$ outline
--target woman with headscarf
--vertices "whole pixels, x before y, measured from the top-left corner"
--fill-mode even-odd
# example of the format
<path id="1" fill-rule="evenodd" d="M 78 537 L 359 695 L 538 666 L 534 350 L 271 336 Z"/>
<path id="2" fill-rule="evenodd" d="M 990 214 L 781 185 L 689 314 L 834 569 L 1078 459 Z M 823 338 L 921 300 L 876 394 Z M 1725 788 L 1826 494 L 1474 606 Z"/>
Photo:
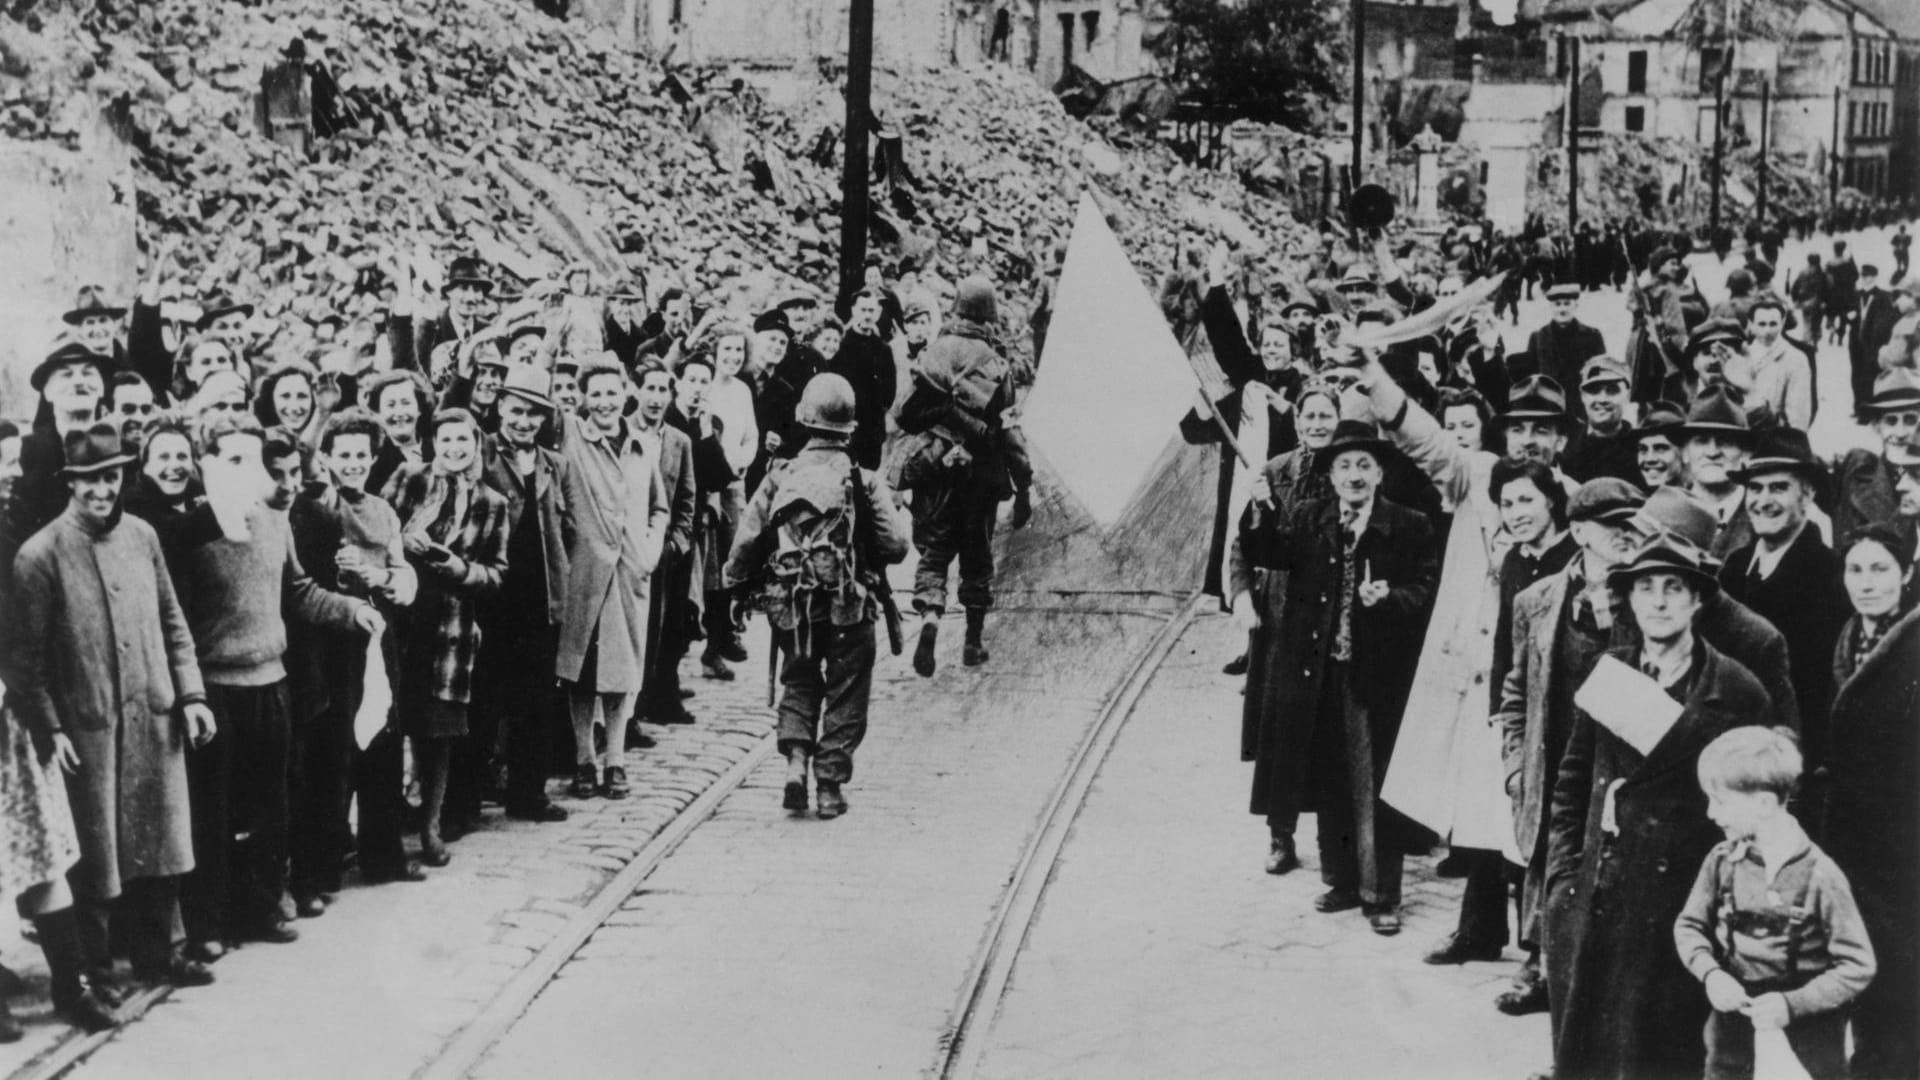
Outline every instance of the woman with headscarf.
<path id="1" fill-rule="evenodd" d="M 432 421 L 433 458 L 430 464 L 408 464 L 392 478 L 383 494 L 402 522 L 402 545 L 420 580 L 416 601 L 398 621 L 395 702 L 402 729 L 414 742 L 424 796 L 421 860 L 431 866 L 443 866 L 450 860 L 441 836 L 441 810 L 445 803 L 453 740 L 467 736 L 474 663 L 481 642 L 476 599 L 499 590 L 507 562 L 506 500 L 483 483 L 482 431 L 474 416 L 462 408 L 437 412 Z"/>

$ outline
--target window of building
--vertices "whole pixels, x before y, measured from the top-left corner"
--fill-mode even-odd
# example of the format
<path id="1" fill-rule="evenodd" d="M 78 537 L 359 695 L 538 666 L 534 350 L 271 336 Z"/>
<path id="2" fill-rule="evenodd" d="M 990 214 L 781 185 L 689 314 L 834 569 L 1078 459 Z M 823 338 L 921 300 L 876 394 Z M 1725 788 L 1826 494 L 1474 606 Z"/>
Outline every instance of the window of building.
<path id="1" fill-rule="evenodd" d="M 1699 91 L 1704 94 L 1713 93 L 1724 62 L 1724 54 L 1722 49 L 1715 47 L 1703 47 L 1700 52 L 1701 61 L 1699 83 Z"/>
<path id="2" fill-rule="evenodd" d="M 1058 16 L 1061 33 L 1061 52 L 1062 62 L 1061 71 L 1063 76 L 1071 69 L 1074 62 L 1076 19 L 1073 13 L 1063 13 Z"/>
<path id="3" fill-rule="evenodd" d="M 1627 106 L 1624 112 L 1624 127 L 1627 132 L 1643 132 L 1645 128 L 1645 108 L 1641 106 Z"/>
<path id="4" fill-rule="evenodd" d="M 1628 53 L 1627 78 L 1627 92 L 1631 94 L 1645 94 L 1647 86 L 1648 53 L 1642 49 Z"/>
<path id="5" fill-rule="evenodd" d="M 1100 33 L 1100 13 L 1096 11 L 1083 12 L 1082 19 L 1085 31 L 1085 47 L 1090 51 L 1099 39 Z"/>

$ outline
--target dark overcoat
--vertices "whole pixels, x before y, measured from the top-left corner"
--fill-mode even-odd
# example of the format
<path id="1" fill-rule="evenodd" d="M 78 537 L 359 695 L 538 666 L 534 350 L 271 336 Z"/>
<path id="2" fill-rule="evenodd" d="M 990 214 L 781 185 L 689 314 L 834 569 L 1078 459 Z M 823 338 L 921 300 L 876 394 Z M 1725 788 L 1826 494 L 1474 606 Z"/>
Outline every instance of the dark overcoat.
<path id="1" fill-rule="evenodd" d="M 1719 574 L 1723 594 L 1745 606 L 1775 626 L 1786 640 L 1791 678 L 1799 714 L 1802 749 L 1808 776 L 1825 764 L 1829 705 L 1834 687 L 1832 665 L 1835 642 L 1850 613 L 1842 579 L 1842 560 L 1821 538 L 1817 529 L 1809 523 L 1785 552 L 1772 573 L 1762 580 L 1753 579 L 1751 569 L 1756 547 L 1750 544 L 1731 554 Z"/>
<path id="2" fill-rule="evenodd" d="M 1307 772 L 1314 726 L 1323 694 L 1339 692 L 1326 682 L 1340 585 L 1342 549 L 1337 501 L 1311 503 L 1249 536 L 1248 557 L 1253 566 L 1288 571 L 1284 614 L 1279 627 L 1278 650 L 1292 662 L 1275 676 L 1273 700 L 1261 724 L 1250 810 L 1258 816 L 1311 808 Z M 1419 513 L 1378 497 L 1356 548 L 1355 565 L 1370 564 L 1372 577 L 1389 583 L 1389 594 L 1370 608 L 1354 601 L 1349 679 L 1358 704 L 1367 710 L 1377 786 L 1390 760 L 1419 652 L 1420 628 L 1439 573 L 1430 522 Z"/>
<path id="3" fill-rule="evenodd" d="M 511 447 L 498 435 L 485 439 L 483 482 L 506 501 L 504 528 L 510 534 L 530 500 L 538 515 L 544 566 L 537 569 L 543 573 L 548 607 L 547 624 L 558 625 L 563 611 L 568 570 L 567 550 L 571 542 L 572 522 L 565 496 L 566 461 L 554 451 L 536 447 L 531 483 L 518 472 Z M 493 611 L 490 604 L 481 606 L 483 621 L 494 622 L 501 618 L 526 619 L 529 613 Z M 527 568 L 509 567 L 511 573 L 523 573 Z"/>
<path id="4" fill-rule="evenodd" d="M 1878 973 L 1855 1007 L 1893 1024 L 1920 1011 L 1920 802 L 1920 608 L 1902 617 L 1856 666 L 1852 646 L 1859 627 L 1857 617 L 1843 630 L 1835 651 L 1833 669 L 1838 688 L 1831 709 L 1829 771 L 1825 820 L 1811 832 L 1847 876 L 1876 954 Z"/>
<path id="5" fill-rule="evenodd" d="M 1707 997 L 1676 955 L 1670 929 L 1685 903 L 1700 865 L 1722 835 L 1706 814 L 1707 801 L 1697 778 L 1698 755 L 1715 737 L 1737 726 L 1761 722 L 1769 710 L 1766 694 L 1753 674 L 1697 637 L 1691 672 L 1671 691 L 1685 708 L 1673 726 L 1645 756 L 1579 710 L 1553 789 L 1549 822 L 1546 939 L 1550 997 L 1558 996 L 1560 1021 L 1554 1056 L 1556 1080 L 1692 1080 L 1703 1074 Z M 1637 662 L 1638 648 L 1615 648 L 1612 655 L 1629 665 Z M 1617 832 L 1607 832 L 1609 802 Z"/>

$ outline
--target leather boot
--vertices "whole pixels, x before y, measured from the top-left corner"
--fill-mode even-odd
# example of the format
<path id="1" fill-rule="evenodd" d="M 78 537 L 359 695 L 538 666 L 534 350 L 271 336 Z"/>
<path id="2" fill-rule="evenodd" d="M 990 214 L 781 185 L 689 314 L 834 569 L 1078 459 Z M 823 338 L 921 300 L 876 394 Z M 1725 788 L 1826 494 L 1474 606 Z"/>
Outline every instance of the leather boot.
<path id="1" fill-rule="evenodd" d="M 113 1006 L 94 992 L 82 975 L 84 963 L 78 930 L 73 910 L 69 908 L 33 917 L 51 977 L 51 998 L 57 1010 L 70 1021 L 88 1032 L 98 1032 L 117 1026 L 120 1020 Z"/>
<path id="2" fill-rule="evenodd" d="M 938 629 L 938 615 L 930 612 L 923 616 L 919 634 L 919 640 L 914 653 L 912 662 L 914 671 L 922 677 L 931 677 L 936 671 L 935 651 Z"/>
<path id="3" fill-rule="evenodd" d="M 985 608 L 968 608 L 965 612 L 966 627 L 963 654 L 963 663 L 970 667 L 982 665 L 988 661 L 989 655 L 982 642 L 986 612 Z"/>
<path id="4" fill-rule="evenodd" d="M 426 741 L 426 750 L 421 756 L 423 798 L 421 836 L 421 861 L 427 866 L 440 867 L 448 864 L 450 857 L 442 838 L 440 822 L 446 799 L 449 775 L 450 743 L 444 739 L 430 739 Z"/>
<path id="5" fill-rule="evenodd" d="M 810 755 L 806 749 L 797 747 L 788 752 L 788 770 L 784 787 L 783 808 L 789 811 L 803 812 L 809 809 L 808 778 Z"/>

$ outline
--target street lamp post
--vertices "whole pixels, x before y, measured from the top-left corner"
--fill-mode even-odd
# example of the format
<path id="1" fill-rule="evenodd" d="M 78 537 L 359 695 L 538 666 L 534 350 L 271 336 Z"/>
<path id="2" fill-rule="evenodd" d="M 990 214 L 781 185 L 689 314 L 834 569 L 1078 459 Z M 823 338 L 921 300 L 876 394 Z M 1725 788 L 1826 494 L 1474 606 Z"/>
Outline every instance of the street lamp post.
<path id="1" fill-rule="evenodd" d="M 849 0 L 849 40 L 843 165 L 840 267 L 840 299 L 849 300 L 863 284 L 869 212 L 869 141 L 873 24 L 873 0 Z"/>

